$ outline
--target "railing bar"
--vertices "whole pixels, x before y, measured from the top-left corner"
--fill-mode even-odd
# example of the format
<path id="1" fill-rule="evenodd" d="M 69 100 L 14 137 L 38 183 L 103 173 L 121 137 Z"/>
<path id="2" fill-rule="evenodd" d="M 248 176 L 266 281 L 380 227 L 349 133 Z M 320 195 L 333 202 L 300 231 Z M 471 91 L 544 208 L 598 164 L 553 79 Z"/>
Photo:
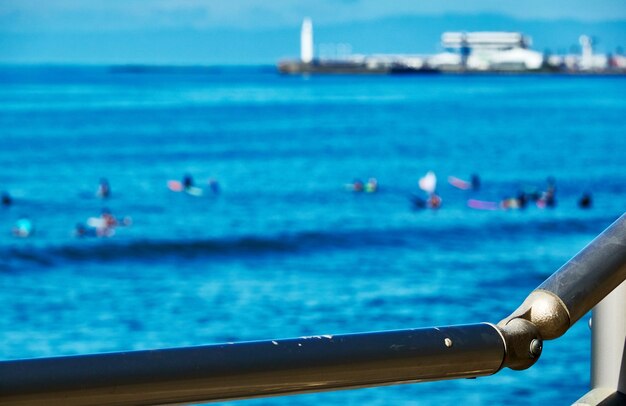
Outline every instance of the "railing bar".
<path id="1" fill-rule="evenodd" d="M 294 339 L 250 342 L 175 349 L 8 361 L 0 362 L 0 404 L 49 404 L 60 401 L 65 405 L 82 404 L 145 404 L 221 400 L 319 391 L 443 379 L 484 376 L 497 372 L 502 366 L 505 350 L 502 337 L 495 325 L 479 324 L 346 335 L 305 337 Z"/>
<path id="2" fill-rule="evenodd" d="M 626 214 L 624 214 L 583 249 L 539 286 L 538 289 L 548 291 L 558 296 L 568 310 L 570 319 L 570 327 L 583 316 L 626 279 Z"/>

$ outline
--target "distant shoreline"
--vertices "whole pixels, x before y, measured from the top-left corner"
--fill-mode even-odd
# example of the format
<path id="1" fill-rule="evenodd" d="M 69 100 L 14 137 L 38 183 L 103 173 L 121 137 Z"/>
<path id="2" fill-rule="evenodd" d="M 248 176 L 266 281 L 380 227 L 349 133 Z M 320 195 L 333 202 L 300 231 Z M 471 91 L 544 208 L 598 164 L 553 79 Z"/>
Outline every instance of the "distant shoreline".
<path id="1" fill-rule="evenodd" d="M 296 76 L 306 74 L 301 72 L 281 74 L 276 65 L 268 64 L 252 64 L 240 65 L 230 64 L 208 65 L 195 64 L 183 65 L 157 64 L 94 64 L 66 63 L 34 63 L 30 64 L 14 63 L 0 63 L 0 71 L 7 71 L 24 69 L 43 70 L 87 69 L 106 70 L 113 74 L 190 74 L 199 75 L 242 72 L 275 74 L 279 76 Z M 584 77 L 588 76 L 597 77 L 626 77 L 626 71 L 548 71 L 544 70 L 530 71 L 499 71 L 495 70 L 473 71 L 449 71 L 439 72 L 435 75 L 428 74 L 429 76 L 541 76 Z M 338 74 L 316 72 L 314 76 L 401 76 L 416 76 L 413 74 L 404 72 L 391 74 L 385 72 L 377 73 L 355 71 Z"/>

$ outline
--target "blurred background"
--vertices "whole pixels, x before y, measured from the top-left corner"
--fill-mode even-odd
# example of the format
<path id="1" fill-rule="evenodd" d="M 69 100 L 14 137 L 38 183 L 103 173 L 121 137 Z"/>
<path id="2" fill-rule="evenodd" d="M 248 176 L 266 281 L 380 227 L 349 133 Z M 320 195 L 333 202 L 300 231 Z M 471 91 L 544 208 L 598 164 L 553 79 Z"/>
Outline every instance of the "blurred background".
<path id="1" fill-rule="evenodd" d="M 208 344 L 213 343 L 499 321 L 517 307 L 527 294 L 624 212 L 626 205 L 626 77 L 613 71 L 445 73 L 404 75 L 281 75 L 275 67 L 280 58 L 299 58 L 301 20 L 308 15 L 315 24 L 314 56 L 341 43 L 362 54 L 434 54 L 442 51 L 441 34 L 447 31 L 517 31 L 533 37 L 532 49 L 567 55 L 582 54 L 580 34 L 592 38 L 596 54 L 619 55 L 626 42 L 626 10 L 621 1 L 526 3 L 523 8 L 495 1 L 382 4 L 365 0 L 296 4 L 292 2 L 112 1 L 100 5 L 69 0 L 46 3 L 31 1 L 0 2 L 0 300 L 0 359 L 9 359 Z M 492 377 L 245 401 L 234 404 L 440 404 L 535 403 L 570 404 L 586 393 L 589 383 L 590 332 L 585 317 L 559 340 L 547 342 L 538 364 L 523 372 L 505 370 Z"/>

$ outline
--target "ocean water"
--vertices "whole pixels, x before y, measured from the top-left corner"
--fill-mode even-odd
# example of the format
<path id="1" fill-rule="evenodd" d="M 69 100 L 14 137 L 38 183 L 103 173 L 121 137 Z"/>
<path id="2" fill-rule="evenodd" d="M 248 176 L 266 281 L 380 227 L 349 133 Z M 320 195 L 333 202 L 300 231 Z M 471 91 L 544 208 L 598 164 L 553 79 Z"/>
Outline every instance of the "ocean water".
<path id="1" fill-rule="evenodd" d="M 181 346 L 248 340 L 498 321 L 515 309 L 526 295 L 626 210 L 626 78 L 571 76 L 408 76 L 281 77 L 270 67 L 112 69 L 105 66 L 0 66 L 0 190 L 10 193 L 14 204 L 0 209 L 0 359 L 9 359 Z M 588 391 L 590 335 L 586 316 L 562 338 L 546 343 L 540 361 L 528 371 L 504 370 L 490 377 L 235 402 L 242 405 L 393 404 L 570 404 Z M 522 210 L 477 211 L 466 206 L 469 198 L 496 202 L 524 190 L 544 190 L 549 176 L 555 178 L 557 207 L 542 209 L 533 204 Z M 118 227 L 110 238 L 75 237 L 74 226 L 100 214 L 104 207 L 117 216 L 133 218 L 130 227 Z M 429 169 L 437 173 L 440 210 L 414 210 L 409 199 L 422 195 L 417 182 Z M 201 197 L 169 191 L 167 180 L 179 180 L 188 173 L 205 192 Z M 479 173 L 482 187 L 477 191 L 458 190 L 446 182 L 449 175 L 466 179 Z M 378 193 L 351 193 L 344 185 L 373 176 L 379 181 Z M 10 231 L 17 220 L 27 215 L 36 229 L 30 238 L 16 238 Z M 113 192 L 108 200 L 94 196 L 101 177 L 107 178 Z M 584 191 L 593 194 L 593 208 L 582 211 L 576 203 Z M 221 193 L 211 194 L 207 181 L 217 179 Z"/>

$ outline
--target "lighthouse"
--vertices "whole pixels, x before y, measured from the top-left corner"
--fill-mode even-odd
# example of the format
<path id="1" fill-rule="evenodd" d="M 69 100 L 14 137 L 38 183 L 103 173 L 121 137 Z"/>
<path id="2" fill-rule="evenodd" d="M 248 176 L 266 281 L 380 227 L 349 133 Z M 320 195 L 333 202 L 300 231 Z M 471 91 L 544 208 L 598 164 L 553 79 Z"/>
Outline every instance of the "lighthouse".
<path id="1" fill-rule="evenodd" d="M 305 64 L 310 64 L 313 60 L 313 31 L 312 22 L 310 18 L 304 18 L 301 29 L 301 62 Z"/>

